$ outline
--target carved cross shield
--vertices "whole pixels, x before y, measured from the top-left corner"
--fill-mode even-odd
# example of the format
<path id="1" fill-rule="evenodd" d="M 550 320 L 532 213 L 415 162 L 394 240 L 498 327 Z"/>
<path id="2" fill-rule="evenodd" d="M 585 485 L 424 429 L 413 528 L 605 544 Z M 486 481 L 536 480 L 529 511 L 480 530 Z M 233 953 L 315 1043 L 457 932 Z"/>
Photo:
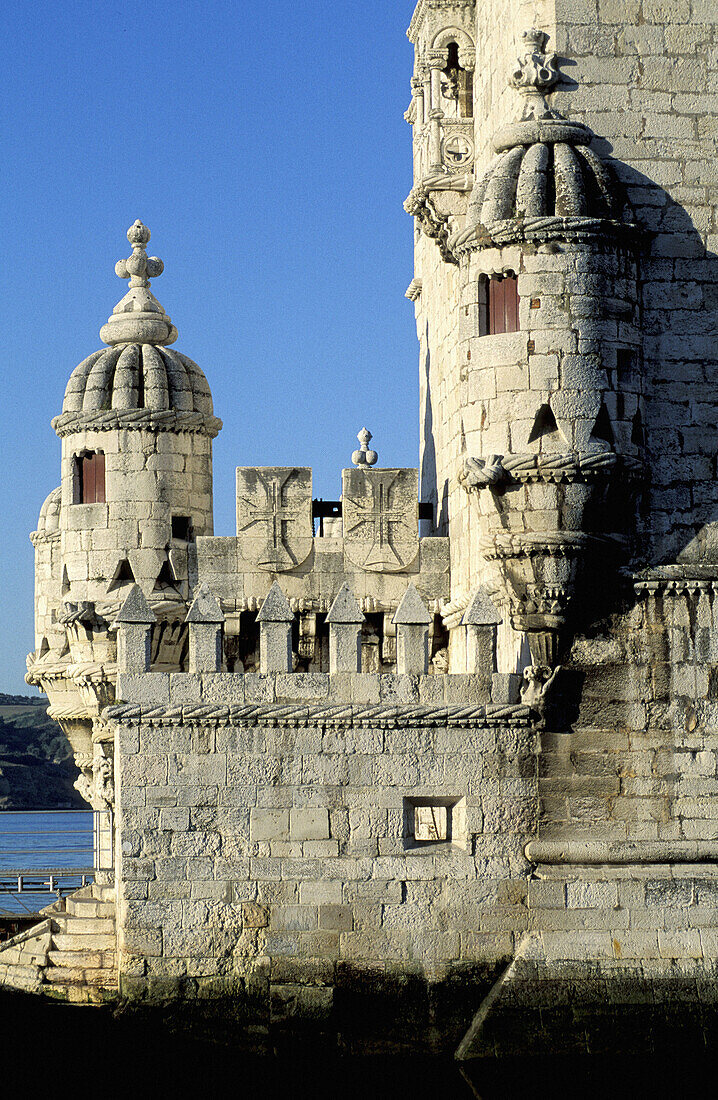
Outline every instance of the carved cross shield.
<path id="1" fill-rule="evenodd" d="M 270 467 L 238 467 L 236 473 L 237 499 L 237 534 L 240 569 L 249 570 L 254 568 L 269 572 L 287 572 L 300 566 L 311 553 L 313 542 L 312 513 L 312 468 Z"/>
<path id="2" fill-rule="evenodd" d="M 345 556 L 352 564 L 368 571 L 381 572 L 400 572 L 411 566 L 419 550 L 418 521 L 418 471 L 414 469 L 361 469 L 343 470 L 343 527 Z"/>

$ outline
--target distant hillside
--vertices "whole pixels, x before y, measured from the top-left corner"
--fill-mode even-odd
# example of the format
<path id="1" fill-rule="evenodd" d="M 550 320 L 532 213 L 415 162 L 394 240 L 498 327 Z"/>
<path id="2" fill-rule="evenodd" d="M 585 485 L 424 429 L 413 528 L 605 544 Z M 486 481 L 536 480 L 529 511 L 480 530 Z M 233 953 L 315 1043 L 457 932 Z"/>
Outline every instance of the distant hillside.
<path id="1" fill-rule="evenodd" d="M 48 718 L 46 713 L 47 701 L 44 697 L 29 697 L 0 693 L 0 809 L 32 809 L 87 808 L 86 804 L 74 789 L 73 784 L 78 774 L 69 745 L 57 723 Z"/>

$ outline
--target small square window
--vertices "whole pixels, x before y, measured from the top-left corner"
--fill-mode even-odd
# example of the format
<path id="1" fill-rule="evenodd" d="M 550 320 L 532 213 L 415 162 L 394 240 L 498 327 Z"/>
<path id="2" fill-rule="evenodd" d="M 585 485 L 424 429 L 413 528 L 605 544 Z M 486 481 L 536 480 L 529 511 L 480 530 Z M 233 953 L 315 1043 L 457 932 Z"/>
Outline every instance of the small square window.
<path id="1" fill-rule="evenodd" d="M 191 530 L 192 526 L 190 517 L 174 515 L 171 520 L 172 538 L 184 541 L 190 541 L 191 537 Z"/>
<path id="2" fill-rule="evenodd" d="M 437 796 L 404 798 L 404 848 L 408 850 L 466 847 L 465 810 L 465 800 L 458 796 Z"/>
<path id="3" fill-rule="evenodd" d="M 431 842 L 446 841 L 448 837 L 448 810 L 446 806 L 440 805 L 416 805 L 414 809 L 414 839 L 418 842 Z"/>

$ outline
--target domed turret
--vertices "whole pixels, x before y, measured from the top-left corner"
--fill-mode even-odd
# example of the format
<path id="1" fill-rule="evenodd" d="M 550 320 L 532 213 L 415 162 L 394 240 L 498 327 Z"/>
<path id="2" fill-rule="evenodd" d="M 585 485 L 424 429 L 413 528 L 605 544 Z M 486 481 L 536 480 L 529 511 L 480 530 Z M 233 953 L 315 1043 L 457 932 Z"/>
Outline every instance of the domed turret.
<path id="1" fill-rule="evenodd" d="M 183 431 L 201 431 L 213 437 L 221 429 L 221 421 L 214 417 L 211 393 L 203 372 L 192 359 L 165 346 L 177 340 L 177 330 L 151 291 L 149 277 L 160 276 L 164 265 L 158 257 L 147 257 L 145 249 L 151 232 L 137 220 L 126 233 L 134 249 L 132 256 L 117 263 L 115 271 L 122 278 L 129 277 L 129 291 L 115 307 L 111 316 L 100 331 L 100 336 L 109 346 L 93 353 L 75 368 L 66 386 L 62 414 L 52 422 L 59 435 L 85 427 L 102 429 L 144 424 L 153 427 L 163 424 L 171 430 L 173 425 Z"/>
<path id="2" fill-rule="evenodd" d="M 60 721 L 87 776 L 93 759 L 93 730 L 102 707 L 114 696 L 115 638 L 108 628 L 131 586 L 139 584 L 157 619 L 153 637 L 153 664 L 164 669 L 180 669 L 186 639 L 183 624 L 189 596 L 189 568 L 195 536 L 212 534 L 212 441 L 222 426 L 214 415 L 210 390 L 203 372 L 190 358 L 168 347 L 177 337 L 177 330 L 150 289 L 150 279 L 162 274 L 162 261 L 145 253 L 151 232 L 138 220 L 127 231 L 133 254 L 116 264 L 117 276 L 129 279 L 129 289 L 99 332 L 107 346 L 93 353 L 74 370 L 67 385 L 62 412 L 52 423 L 62 442 L 62 482 L 44 503 L 33 539 L 36 552 L 36 650 L 28 659 L 28 680 L 48 692 L 52 715 Z"/>

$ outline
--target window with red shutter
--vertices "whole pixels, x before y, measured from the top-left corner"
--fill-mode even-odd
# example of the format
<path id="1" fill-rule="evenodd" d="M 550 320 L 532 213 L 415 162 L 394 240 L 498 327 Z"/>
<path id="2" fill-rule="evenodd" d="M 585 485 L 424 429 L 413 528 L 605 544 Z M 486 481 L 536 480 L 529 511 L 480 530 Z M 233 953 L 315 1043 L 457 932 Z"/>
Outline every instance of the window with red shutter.
<path id="1" fill-rule="evenodd" d="M 519 298 L 517 288 L 517 277 L 511 273 L 500 276 L 492 276 L 488 278 L 486 288 L 485 327 L 484 335 L 519 331 Z"/>
<path id="2" fill-rule="evenodd" d="M 105 457 L 103 452 L 84 452 L 75 456 L 74 463 L 73 496 L 73 503 L 104 503 L 106 499 L 105 490 Z"/>

